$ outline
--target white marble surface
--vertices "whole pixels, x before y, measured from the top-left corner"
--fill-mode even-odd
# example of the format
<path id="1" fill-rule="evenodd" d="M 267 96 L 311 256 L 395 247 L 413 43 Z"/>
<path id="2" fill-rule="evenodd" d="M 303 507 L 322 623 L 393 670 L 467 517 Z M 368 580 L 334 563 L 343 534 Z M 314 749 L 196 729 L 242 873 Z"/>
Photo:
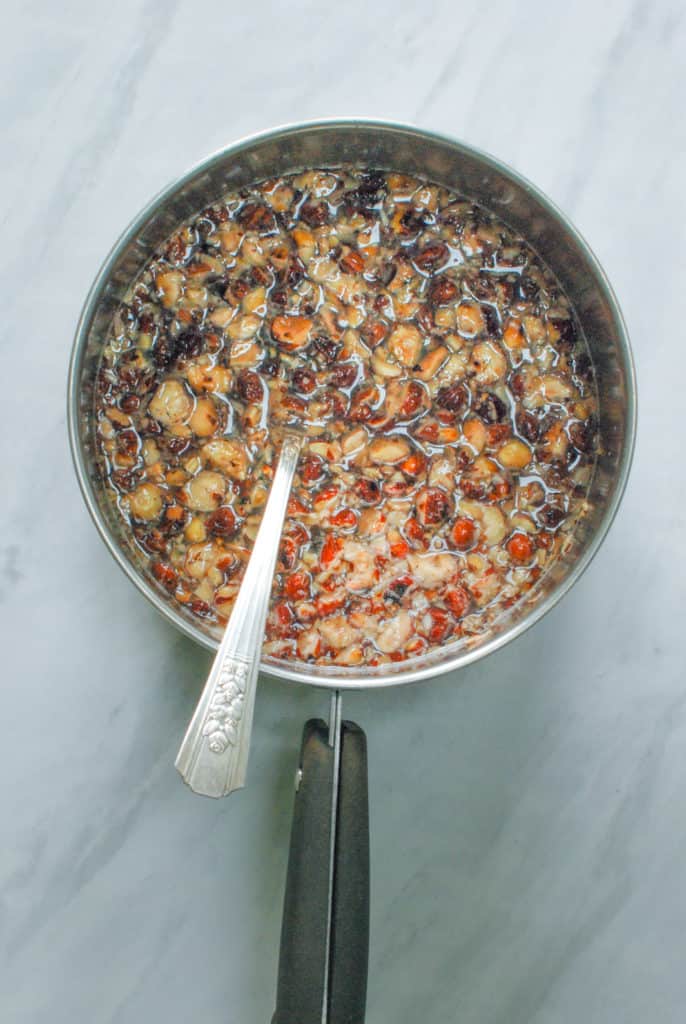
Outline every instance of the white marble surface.
<path id="1" fill-rule="evenodd" d="M 686 681 L 684 677 L 684 250 L 684 11 L 680 0 L 610 0 L 569 4 L 435 0 L 337 4 L 63 0 L 5 6 L 2 81 L 2 368 L 3 382 L 2 619 L 3 639 L 0 885 L 0 1019 L 6 1024 L 118 1024 L 197 1021 L 266 1024 L 271 1015 L 296 751 L 304 718 L 326 711 L 320 694 L 266 682 L 259 692 L 249 790 L 225 803 L 192 798 L 173 771 L 173 757 L 207 664 L 207 656 L 167 627 L 135 592 L 102 548 L 78 495 L 67 448 L 64 407 L 66 365 L 78 311 L 96 269 L 115 236 L 152 193 L 202 155 L 241 135 L 289 120 L 353 113 L 390 117 L 453 133 L 504 158 L 540 185 L 568 212 L 597 252 L 617 290 L 634 340 L 640 386 L 640 431 L 634 471 L 621 513 L 596 563 L 562 605 L 533 631 L 484 663 L 433 684 L 350 697 L 345 709 L 367 729 L 371 753 L 373 900 L 368 1024 L 531 1024 L 680 1024 L 686 1001 Z"/>

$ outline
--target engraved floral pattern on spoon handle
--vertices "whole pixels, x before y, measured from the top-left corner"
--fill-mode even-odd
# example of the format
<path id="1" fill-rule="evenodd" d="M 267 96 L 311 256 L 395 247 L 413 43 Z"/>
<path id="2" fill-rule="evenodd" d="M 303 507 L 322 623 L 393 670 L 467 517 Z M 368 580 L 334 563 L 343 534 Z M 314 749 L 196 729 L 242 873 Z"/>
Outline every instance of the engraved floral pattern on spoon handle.
<path id="1" fill-rule="evenodd" d="M 246 773 L 256 685 L 265 625 L 282 528 L 293 478 L 303 440 L 299 435 L 287 434 L 282 445 L 281 454 L 255 543 L 242 583 L 206 684 L 177 756 L 176 767 L 190 787 L 199 794 L 216 797 L 223 796 L 244 785 Z"/>

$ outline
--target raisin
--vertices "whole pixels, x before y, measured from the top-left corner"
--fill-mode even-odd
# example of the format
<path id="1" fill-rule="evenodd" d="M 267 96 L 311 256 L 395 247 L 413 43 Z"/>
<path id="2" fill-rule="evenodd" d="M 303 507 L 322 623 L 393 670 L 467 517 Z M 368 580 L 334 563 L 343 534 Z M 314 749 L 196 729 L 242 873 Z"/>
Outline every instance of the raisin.
<path id="1" fill-rule="evenodd" d="M 222 506 L 209 515 L 206 522 L 207 530 L 214 535 L 224 537 L 231 537 L 237 532 L 238 524 L 236 517 L 232 509 L 227 506 Z"/>
<path id="2" fill-rule="evenodd" d="M 305 267 L 304 265 L 298 256 L 293 256 L 289 262 L 286 272 L 286 283 L 291 287 L 295 287 L 303 279 L 305 272 Z"/>
<path id="3" fill-rule="evenodd" d="M 178 265 L 183 263 L 189 253 L 189 248 L 186 243 L 182 240 L 181 236 L 177 234 L 170 239 L 165 248 L 165 257 L 170 263 Z"/>
<path id="4" fill-rule="evenodd" d="M 421 406 L 425 396 L 425 390 L 419 382 L 414 380 L 410 380 L 407 385 L 407 394 L 400 411 L 403 417 L 407 418 L 415 415 L 415 414 Z"/>
<path id="5" fill-rule="evenodd" d="M 478 481 L 472 480 L 463 476 L 459 485 L 463 495 L 468 499 L 477 500 L 481 500 L 485 495 L 485 488 L 483 484 Z"/>
<path id="6" fill-rule="evenodd" d="M 449 257 L 449 249 L 444 243 L 438 242 L 425 246 L 414 258 L 415 265 L 421 270 L 429 272 L 435 270 L 435 268 L 446 263 Z"/>
<path id="7" fill-rule="evenodd" d="M 367 505 L 377 505 L 381 498 L 381 491 L 377 481 L 362 477 L 355 482 L 354 489 L 361 502 Z"/>
<path id="8" fill-rule="evenodd" d="M 336 342 L 329 338 L 319 336 L 313 340 L 312 347 L 315 353 L 321 357 L 321 361 L 325 364 L 335 363 L 340 347 Z"/>
<path id="9" fill-rule="evenodd" d="M 408 208 L 401 218 L 401 228 L 404 234 L 411 234 L 419 232 L 431 222 L 431 217 L 423 211 L 419 211 L 413 208 Z"/>
<path id="10" fill-rule="evenodd" d="M 478 396 L 474 406 L 475 413 L 486 423 L 493 423 L 502 421 L 505 417 L 507 413 L 507 408 L 504 402 L 497 396 L 490 392 L 483 392 Z"/>
<path id="11" fill-rule="evenodd" d="M 593 365 L 590 356 L 585 352 L 580 352 L 573 355 L 573 373 L 578 379 L 588 381 L 592 379 L 593 373 Z"/>
<path id="12" fill-rule="evenodd" d="M 420 307 L 415 316 L 416 321 L 425 334 L 430 334 L 434 327 L 433 313 L 427 305 L 424 305 Z"/>
<path id="13" fill-rule="evenodd" d="M 127 393 L 121 397 L 119 404 L 120 407 L 124 412 L 129 414 L 134 412 L 140 407 L 140 399 L 137 394 Z"/>
<path id="14" fill-rule="evenodd" d="M 188 439 L 183 437 L 169 437 L 166 441 L 166 449 L 173 455 L 180 455 L 188 449 L 190 443 Z"/>
<path id="15" fill-rule="evenodd" d="M 538 419 L 533 413 L 523 410 L 516 415 L 516 427 L 521 436 L 530 443 L 534 443 L 538 440 L 540 432 L 540 427 Z"/>
<path id="16" fill-rule="evenodd" d="M 481 310 L 485 323 L 488 334 L 492 336 L 500 336 L 500 320 L 496 308 L 491 305 L 482 305 Z"/>
<path id="17" fill-rule="evenodd" d="M 378 280 L 382 284 L 387 287 L 391 284 L 396 275 L 398 270 L 398 262 L 388 261 L 377 271 Z M 376 298 L 374 304 L 376 309 L 383 308 L 388 301 L 388 297 L 384 295 Z M 377 306 L 381 302 L 381 307 Z"/>
<path id="18" fill-rule="evenodd" d="M 324 202 L 320 203 L 307 203 L 302 206 L 300 212 L 300 218 L 311 227 L 315 228 L 321 226 L 327 222 L 329 218 L 329 212 L 328 205 Z"/>
<path id="19" fill-rule="evenodd" d="M 209 604 L 199 598 L 194 598 L 189 602 L 188 606 L 192 613 L 201 618 L 213 618 L 213 613 Z"/>
<path id="20" fill-rule="evenodd" d="M 437 487 L 426 487 L 419 492 L 416 503 L 419 521 L 424 525 L 436 525 L 444 521 L 450 513 L 450 502 L 448 497 L 442 489 Z"/>
<path id="21" fill-rule="evenodd" d="M 316 379 L 313 372 L 304 368 L 299 368 L 294 371 L 292 378 L 292 382 L 295 389 L 302 394 L 310 394 L 316 388 Z"/>
<path id="22" fill-rule="evenodd" d="M 399 603 L 408 588 L 408 584 L 398 580 L 390 584 L 389 588 L 384 593 L 384 599 Z"/>
<path id="23" fill-rule="evenodd" d="M 246 230 L 265 232 L 273 230 L 276 226 L 275 219 L 272 211 L 265 206 L 254 203 L 247 203 L 238 214 L 236 219 Z"/>
<path id="24" fill-rule="evenodd" d="M 536 281 L 527 275 L 521 274 L 514 288 L 514 297 L 520 301 L 529 302 L 536 302 L 540 296 L 540 288 Z"/>
<path id="25" fill-rule="evenodd" d="M 332 385 L 341 388 L 348 388 L 352 386 L 357 378 L 358 370 L 355 363 L 348 362 L 336 365 L 332 370 L 329 378 Z"/>
<path id="26" fill-rule="evenodd" d="M 579 421 L 572 423 L 569 429 L 569 436 L 575 448 L 580 452 L 586 453 L 591 452 L 594 446 L 594 437 L 592 429 L 585 423 Z"/>
<path id="27" fill-rule="evenodd" d="M 387 331 L 387 327 L 383 322 L 376 320 L 366 320 L 362 328 L 361 333 L 364 340 L 371 348 L 376 347 L 385 338 Z"/>
<path id="28" fill-rule="evenodd" d="M 288 300 L 287 292 L 283 289 L 277 289 L 272 292 L 270 297 L 272 302 L 279 307 L 286 307 Z"/>
<path id="29" fill-rule="evenodd" d="M 171 591 L 175 589 L 178 579 L 178 573 L 169 565 L 162 562 L 152 562 L 151 569 L 154 576 L 167 590 Z"/>
<path id="30" fill-rule="evenodd" d="M 384 175 L 380 171 L 369 170 L 360 175 L 358 186 L 358 190 L 364 194 L 375 194 L 381 191 L 387 191 L 387 187 Z"/>
<path id="31" fill-rule="evenodd" d="M 280 368 L 280 362 L 278 358 L 269 358 L 262 363 L 260 367 L 261 372 L 270 377 L 274 377 L 278 375 Z"/>
<path id="32" fill-rule="evenodd" d="M 558 506 L 550 504 L 544 504 L 538 512 L 538 519 L 546 526 L 550 528 L 554 528 L 558 526 L 565 517 L 565 513 L 564 509 Z"/>
<path id="33" fill-rule="evenodd" d="M 138 450 L 139 440 L 137 432 L 133 428 L 128 428 L 121 431 L 117 436 L 117 448 L 123 454 L 129 456 L 136 454 Z"/>
<path id="34" fill-rule="evenodd" d="M 562 348 L 572 348 L 577 340 L 577 334 L 576 327 L 572 319 L 563 319 L 550 316 L 549 321 L 559 334 L 559 338 L 556 344 Z"/>
<path id="35" fill-rule="evenodd" d="M 458 287 L 450 278 L 442 277 L 435 281 L 432 285 L 429 293 L 431 301 L 436 305 L 444 305 L 454 301 L 458 294 Z"/>
<path id="36" fill-rule="evenodd" d="M 147 313 L 142 313 L 139 317 L 139 328 L 142 333 L 151 334 L 154 332 L 156 324 L 153 316 Z"/>
<path id="37" fill-rule="evenodd" d="M 239 374 L 236 381 L 236 387 L 241 398 L 248 403 L 254 403 L 261 402 L 264 397 L 263 386 L 260 376 L 255 371 L 244 369 Z"/>
<path id="38" fill-rule="evenodd" d="M 158 337 L 153 346 L 152 353 L 152 359 L 155 366 L 159 369 L 166 369 L 172 364 L 176 357 L 176 346 L 174 340 L 164 333 Z"/>
<path id="39" fill-rule="evenodd" d="M 176 339 L 176 357 L 192 358 L 200 354 L 203 348 L 203 337 L 201 332 L 197 327 L 193 325 L 182 331 L 178 335 Z"/>
<path id="40" fill-rule="evenodd" d="M 467 393 L 465 388 L 462 384 L 454 383 L 440 388 L 436 396 L 436 402 L 439 407 L 455 412 L 460 411 L 465 405 L 467 401 Z"/>

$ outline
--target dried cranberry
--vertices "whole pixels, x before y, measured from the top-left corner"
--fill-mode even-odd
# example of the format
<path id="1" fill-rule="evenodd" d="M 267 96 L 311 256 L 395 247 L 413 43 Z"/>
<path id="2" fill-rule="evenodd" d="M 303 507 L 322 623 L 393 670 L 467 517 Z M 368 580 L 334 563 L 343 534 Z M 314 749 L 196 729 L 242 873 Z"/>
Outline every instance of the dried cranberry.
<path id="1" fill-rule="evenodd" d="M 439 407 L 455 412 L 460 411 L 465 405 L 467 401 L 467 393 L 465 388 L 462 384 L 454 383 L 440 388 L 436 396 L 436 402 Z"/>
<path id="2" fill-rule="evenodd" d="M 313 455 L 302 458 L 299 465 L 299 473 L 302 480 L 307 483 L 311 483 L 321 478 L 324 473 L 324 464 L 322 459 L 318 456 Z"/>
<path id="3" fill-rule="evenodd" d="M 248 403 L 254 403 L 261 402 L 264 396 L 262 380 L 257 372 L 251 370 L 243 369 L 239 374 L 236 381 L 236 387 L 241 398 Z"/>
<path id="4" fill-rule="evenodd" d="M 299 368 L 294 371 L 292 378 L 292 382 L 295 389 L 302 394 L 310 394 L 316 388 L 316 378 L 313 372 L 304 368 Z"/>
<path id="5" fill-rule="evenodd" d="M 364 260 L 360 253 L 355 251 L 351 251 L 341 259 L 340 264 L 341 268 L 348 273 L 361 273 L 364 269 Z"/>
<path id="6" fill-rule="evenodd" d="M 493 423 L 502 421 L 505 417 L 507 413 L 507 408 L 504 402 L 496 395 L 490 392 L 483 392 L 477 398 L 474 405 L 474 411 L 485 423 Z"/>

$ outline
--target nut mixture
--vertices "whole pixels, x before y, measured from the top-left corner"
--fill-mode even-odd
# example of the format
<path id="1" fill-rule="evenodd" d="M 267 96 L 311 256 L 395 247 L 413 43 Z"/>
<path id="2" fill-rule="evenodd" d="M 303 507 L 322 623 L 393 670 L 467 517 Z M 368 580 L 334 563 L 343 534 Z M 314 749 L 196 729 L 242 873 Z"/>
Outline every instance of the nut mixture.
<path id="1" fill-rule="evenodd" d="M 434 184 L 390 172 L 319 169 L 262 183 L 228 196 L 181 228 L 149 263 L 116 313 L 98 372 L 95 404 L 102 466 L 112 494 L 157 585 L 199 618 L 221 625 L 230 613 L 266 499 L 284 426 L 294 423 L 308 433 L 287 511 L 264 651 L 279 658 L 349 666 L 403 660 L 437 646 L 478 635 L 531 588 L 569 542 L 574 523 L 583 513 L 596 450 L 596 402 L 592 364 L 570 306 L 557 281 L 526 243 L 486 210 Z"/>

